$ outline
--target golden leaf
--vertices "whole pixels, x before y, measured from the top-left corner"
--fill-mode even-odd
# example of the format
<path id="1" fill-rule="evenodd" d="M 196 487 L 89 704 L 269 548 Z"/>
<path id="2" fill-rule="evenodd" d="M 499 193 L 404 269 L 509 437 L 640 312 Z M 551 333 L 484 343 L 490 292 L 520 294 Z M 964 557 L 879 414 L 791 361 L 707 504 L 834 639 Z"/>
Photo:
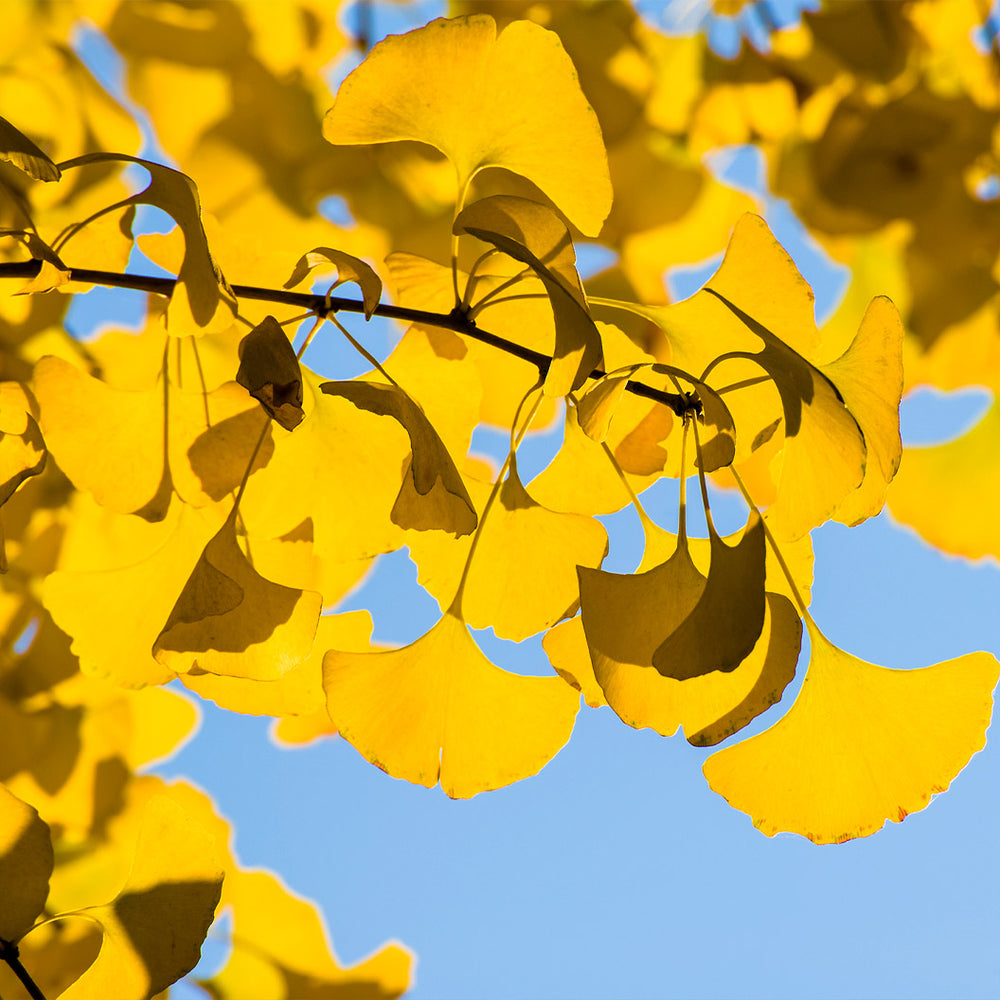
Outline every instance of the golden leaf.
<path id="1" fill-rule="evenodd" d="M 5 942 L 17 942 L 31 927 L 43 909 L 49 890 L 49 881 L 54 865 L 53 849 L 48 826 L 39 816 L 36 810 L 13 794 L 4 786 L 0 784 L 0 885 L 4 901 L 0 918 L 0 938 Z"/>

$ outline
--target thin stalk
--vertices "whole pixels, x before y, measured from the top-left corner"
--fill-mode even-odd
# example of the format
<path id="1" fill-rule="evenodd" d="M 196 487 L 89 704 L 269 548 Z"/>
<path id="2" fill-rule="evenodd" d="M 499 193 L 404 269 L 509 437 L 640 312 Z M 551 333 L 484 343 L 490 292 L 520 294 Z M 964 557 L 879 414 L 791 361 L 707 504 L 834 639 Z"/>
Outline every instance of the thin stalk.
<path id="1" fill-rule="evenodd" d="M 351 334 L 337 319 L 335 315 L 331 315 L 326 318 L 335 324 L 346 338 L 359 353 L 391 384 L 402 391 L 402 388 L 377 359 L 361 344 Z"/>
<path id="2" fill-rule="evenodd" d="M 0 958 L 6 962 L 25 988 L 32 1000 L 46 1000 L 45 996 L 32 978 L 19 959 L 19 950 L 17 944 L 0 938 Z"/>
<path id="3" fill-rule="evenodd" d="M 483 296 L 468 312 L 469 318 L 472 319 L 503 291 L 529 276 L 532 273 L 530 267 L 526 267 L 515 275 L 509 278 Z"/>

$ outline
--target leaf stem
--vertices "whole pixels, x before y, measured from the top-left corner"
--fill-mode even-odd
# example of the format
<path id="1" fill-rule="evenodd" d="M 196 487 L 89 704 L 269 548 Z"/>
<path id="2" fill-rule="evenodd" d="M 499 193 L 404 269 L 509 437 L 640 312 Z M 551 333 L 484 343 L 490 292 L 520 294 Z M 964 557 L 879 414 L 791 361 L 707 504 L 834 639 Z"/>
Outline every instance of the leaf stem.
<path id="1" fill-rule="evenodd" d="M 16 943 L 0 938 L 0 959 L 5 960 L 33 1000 L 46 1000 L 45 996 L 32 978 L 19 959 L 19 950 Z"/>
<path id="2" fill-rule="evenodd" d="M 534 365 L 543 376 L 553 361 L 551 357 L 479 328 L 472 319 L 458 308 L 446 314 L 380 303 L 372 314 L 416 324 L 427 325 L 450 330 L 486 344 Z M 238 297 L 298 307 L 324 317 L 331 312 L 365 313 L 365 305 L 361 300 L 245 285 L 231 285 L 231 291 Z M 137 290 L 169 297 L 175 287 L 176 279 L 79 268 L 69 268 L 71 281 Z M 686 394 L 665 392 L 644 384 L 630 381 L 625 389 L 635 395 L 661 403 L 680 416 L 691 406 Z M 0 278 L 33 278 L 39 273 L 41 261 L 0 262 Z M 595 380 L 605 376 L 606 372 L 595 368 L 588 377 Z"/>

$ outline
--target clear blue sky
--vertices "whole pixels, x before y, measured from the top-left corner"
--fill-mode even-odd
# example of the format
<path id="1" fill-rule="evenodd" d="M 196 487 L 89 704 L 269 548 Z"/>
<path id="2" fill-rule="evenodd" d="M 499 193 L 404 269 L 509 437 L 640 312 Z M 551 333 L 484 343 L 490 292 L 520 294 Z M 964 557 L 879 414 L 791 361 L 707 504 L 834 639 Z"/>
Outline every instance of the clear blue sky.
<path id="1" fill-rule="evenodd" d="M 223 713 L 206 703 L 198 737 L 157 773 L 186 776 L 208 790 L 237 830 L 237 850 L 244 864 L 270 868 L 323 908 L 337 955 L 351 964 L 393 937 L 409 945 L 419 956 L 413 998 L 762 997 L 954 998 L 1000 997 L 1000 884 L 995 850 L 1000 823 L 1000 755 L 991 743 L 931 807 L 871 837 L 834 847 L 817 847 L 792 834 L 768 839 L 708 788 L 699 770 L 706 752 L 621 725 L 609 709 L 582 710 L 571 742 L 537 778 L 463 802 L 389 778 L 336 738 L 290 752 L 268 742 L 269 721 Z M 975 564 L 941 555 L 883 515 L 854 530 L 831 525 L 813 533 L 817 567 L 812 612 L 830 639 L 864 659 L 894 667 L 916 667 L 978 649 L 1000 650 L 1000 574 L 994 561 Z M 436 620 L 438 607 L 415 584 L 415 570 L 404 552 L 385 558 L 367 585 L 344 608 L 368 607 L 382 641 L 409 642 Z M 926 392 L 903 402 L 904 437 L 910 444 L 956 437 L 983 409 L 987 396 L 975 391 L 949 397 Z M 761 210 L 816 289 L 821 312 L 833 304 L 844 280 L 807 241 L 785 205 L 762 195 Z M 538 645 L 491 642 L 487 651 L 510 670 L 548 670 Z M 752 155 L 738 153 L 717 160 L 714 168 L 759 191 L 760 177 Z M 639 544 L 627 514 L 615 518 L 616 559 L 635 559 Z M 83 327 L 123 296 L 92 292 L 73 317 Z M 690 294 L 708 274 L 703 267 L 672 276 L 677 294 Z M 390 9 L 380 4 L 380 30 L 399 30 Z M 208 973 L 221 954 L 210 946 L 202 968 Z M 772 708 L 750 731 L 770 726 L 777 714 Z M 793 700 L 798 680 L 782 698 L 782 712 Z M 543 461 L 544 441 L 532 461 Z"/>

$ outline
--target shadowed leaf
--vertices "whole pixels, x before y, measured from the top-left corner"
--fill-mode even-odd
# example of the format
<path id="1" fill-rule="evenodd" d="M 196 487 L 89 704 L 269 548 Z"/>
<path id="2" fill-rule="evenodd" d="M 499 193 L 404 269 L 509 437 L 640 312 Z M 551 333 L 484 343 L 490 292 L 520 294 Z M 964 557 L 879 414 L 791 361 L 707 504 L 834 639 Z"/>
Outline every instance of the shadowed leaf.
<path id="1" fill-rule="evenodd" d="M 0 159 L 11 163 L 36 180 L 45 181 L 58 181 L 61 175 L 59 168 L 40 148 L 4 118 L 0 117 Z"/>
<path id="2" fill-rule="evenodd" d="M 301 283 L 310 272 L 317 268 L 333 265 L 338 270 L 338 280 L 331 286 L 331 290 L 348 281 L 357 284 L 362 291 L 365 319 L 370 319 L 381 298 L 382 282 L 376 272 L 366 263 L 358 258 L 339 250 L 326 247 L 318 247 L 298 259 L 292 274 L 282 287 L 287 289 Z"/>
<path id="3" fill-rule="evenodd" d="M 0 785 L 0 892 L 4 901 L 0 913 L 0 939 L 9 942 L 17 942 L 31 927 L 43 909 L 49 890 L 49 881 L 54 865 L 53 849 L 48 825 L 41 820 L 36 810 Z"/>
<path id="4" fill-rule="evenodd" d="M 302 380 L 297 358 L 285 332 L 274 317 L 269 315 L 242 340 L 239 348 L 240 366 L 235 380 L 258 400 L 270 416 L 288 431 L 293 430 L 304 418 Z"/>

